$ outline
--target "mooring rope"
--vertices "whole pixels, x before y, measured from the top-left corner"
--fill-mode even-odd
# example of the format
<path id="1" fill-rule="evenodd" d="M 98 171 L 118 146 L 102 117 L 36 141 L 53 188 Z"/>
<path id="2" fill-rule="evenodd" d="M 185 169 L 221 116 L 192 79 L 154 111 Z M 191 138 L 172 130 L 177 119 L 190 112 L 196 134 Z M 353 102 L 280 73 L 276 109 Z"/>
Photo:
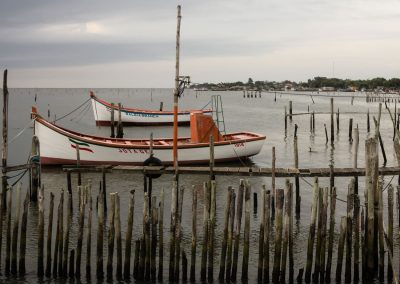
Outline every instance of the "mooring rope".
<path id="1" fill-rule="evenodd" d="M 86 104 L 92 99 L 90 98 L 87 99 L 87 100 L 80 105 L 70 112 L 55 120 L 53 121 L 56 122 L 60 120 L 63 119 L 68 116 L 70 115 L 79 109 Z"/>

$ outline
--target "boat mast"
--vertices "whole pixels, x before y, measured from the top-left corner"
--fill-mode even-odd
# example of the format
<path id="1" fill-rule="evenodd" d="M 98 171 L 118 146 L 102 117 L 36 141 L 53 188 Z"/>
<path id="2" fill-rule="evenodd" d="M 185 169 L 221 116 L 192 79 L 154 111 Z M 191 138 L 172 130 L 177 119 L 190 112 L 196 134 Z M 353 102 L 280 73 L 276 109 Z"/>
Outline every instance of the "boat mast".
<path id="1" fill-rule="evenodd" d="M 178 98 L 180 90 L 179 85 L 179 62 L 180 40 L 180 33 L 181 11 L 181 7 L 179 4 L 177 7 L 177 22 L 176 45 L 176 61 L 175 72 L 176 70 L 175 79 L 174 101 L 173 110 L 174 115 L 173 128 L 173 159 L 175 170 L 176 171 L 177 171 L 178 163 L 177 142 L 178 138 L 178 119 L 177 115 L 178 111 Z"/>

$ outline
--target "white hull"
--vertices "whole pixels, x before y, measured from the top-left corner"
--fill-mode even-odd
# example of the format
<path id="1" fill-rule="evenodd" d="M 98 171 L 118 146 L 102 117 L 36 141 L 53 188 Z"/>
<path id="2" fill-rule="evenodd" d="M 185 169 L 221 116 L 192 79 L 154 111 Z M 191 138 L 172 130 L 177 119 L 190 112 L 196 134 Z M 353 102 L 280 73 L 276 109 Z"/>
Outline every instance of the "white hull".
<path id="1" fill-rule="evenodd" d="M 124 124 L 129 125 L 173 125 L 173 112 L 169 111 L 154 111 L 146 110 L 122 108 L 121 111 L 121 120 Z M 104 101 L 100 100 L 93 96 L 92 97 L 92 108 L 94 113 L 94 117 L 97 125 L 109 125 L 111 122 L 111 115 L 112 109 L 110 105 Z M 182 111 L 178 112 L 178 124 L 190 124 L 190 110 L 186 111 Z M 118 119 L 118 112 L 117 108 L 114 108 L 114 118 L 116 122 Z M 211 113 L 211 110 L 205 110 L 201 112 L 207 113 Z"/>
<path id="2" fill-rule="evenodd" d="M 42 119 L 35 120 L 35 135 L 39 138 L 40 146 L 41 160 L 42 164 L 51 164 L 56 165 L 76 163 L 76 144 L 80 144 L 80 158 L 81 164 L 87 164 L 134 165 L 132 164 L 141 165 L 149 156 L 149 143 L 143 145 L 143 140 L 113 139 L 104 137 L 102 138 L 90 136 L 68 131 L 68 130 L 55 126 Z M 227 161 L 255 155 L 259 153 L 265 141 L 265 136 L 249 133 L 237 133 L 228 135 L 234 139 L 230 141 L 215 142 L 214 153 L 215 161 Z M 210 149 L 208 143 L 202 143 L 194 144 L 189 142 L 188 138 L 178 145 L 178 160 L 180 164 L 191 164 L 206 163 L 209 161 Z M 170 139 L 164 139 L 166 145 L 155 145 L 153 148 L 154 156 L 158 158 L 165 164 L 172 164 L 172 143 Z"/>

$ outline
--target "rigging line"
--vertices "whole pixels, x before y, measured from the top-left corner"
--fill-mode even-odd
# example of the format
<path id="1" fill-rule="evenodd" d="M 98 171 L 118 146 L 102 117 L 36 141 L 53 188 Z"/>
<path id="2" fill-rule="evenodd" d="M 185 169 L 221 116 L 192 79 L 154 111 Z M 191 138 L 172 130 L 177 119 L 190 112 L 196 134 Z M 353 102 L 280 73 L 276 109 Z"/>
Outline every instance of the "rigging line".
<path id="1" fill-rule="evenodd" d="M 83 114 L 85 114 L 88 109 L 90 108 L 90 104 L 87 104 L 76 116 L 70 119 L 70 121 L 73 121 L 77 119 Z"/>
<path id="2" fill-rule="evenodd" d="M 55 122 L 56 122 L 68 116 L 76 111 L 86 104 L 87 102 L 91 100 L 91 98 L 88 98 L 86 101 L 70 112 L 62 116 L 54 121 Z"/>
<path id="3" fill-rule="evenodd" d="M 79 114 L 75 119 L 77 119 L 77 120 L 74 121 L 77 123 L 81 121 L 84 116 L 85 118 L 85 116 L 88 112 L 90 109 L 90 105 L 87 105 L 89 106 L 84 109 L 84 112 L 81 113 L 82 115 L 81 114 L 79 119 L 76 118 L 78 118 Z"/>
<path id="4" fill-rule="evenodd" d="M 201 108 L 201 110 L 205 109 L 211 102 L 211 100 L 209 100 L 209 101 L 206 105 Z"/>
<path id="5" fill-rule="evenodd" d="M 37 119 L 35 118 L 33 119 L 31 119 L 27 125 L 9 141 L 7 142 L 10 144 L 16 139 L 27 129 L 28 129 L 29 126 L 30 128 L 31 123 Z"/>

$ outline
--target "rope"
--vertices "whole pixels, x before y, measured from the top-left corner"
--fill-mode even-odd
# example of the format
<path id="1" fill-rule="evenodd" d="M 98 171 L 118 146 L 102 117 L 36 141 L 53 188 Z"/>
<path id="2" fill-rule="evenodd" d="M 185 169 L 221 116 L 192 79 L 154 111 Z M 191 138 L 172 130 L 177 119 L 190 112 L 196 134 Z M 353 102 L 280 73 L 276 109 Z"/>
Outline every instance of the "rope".
<path id="1" fill-rule="evenodd" d="M 92 99 L 90 98 L 89 97 L 86 101 L 70 112 L 55 120 L 53 121 L 56 122 L 68 116 L 76 111 L 86 104 L 88 102 Z"/>
<path id="2" fill-rule="evenodd" d="M 201 110 L 205 109 L 207 106 L 211 104 L 211 99 L 206 105 L 201 108 Z"/>
<path id="3" fill-rule="evenodd" d="M 87 104 L 78 115 L 71 119 L 69 120 L 71 121 L 75 121 L 77 123 L 81 120 L 90 109 L 90 104 Z"/>
<path id="4" fill-rule="evenodd" d="M 36 118 L 31 120 L 30 121 L 18 134 L 17 134 L 8 142 L 9 144 L 13 142 L 16 139 L 27 129 L 28 129 L 29 126 L 30 128 L 31 123 L 36 120 Z"/>

